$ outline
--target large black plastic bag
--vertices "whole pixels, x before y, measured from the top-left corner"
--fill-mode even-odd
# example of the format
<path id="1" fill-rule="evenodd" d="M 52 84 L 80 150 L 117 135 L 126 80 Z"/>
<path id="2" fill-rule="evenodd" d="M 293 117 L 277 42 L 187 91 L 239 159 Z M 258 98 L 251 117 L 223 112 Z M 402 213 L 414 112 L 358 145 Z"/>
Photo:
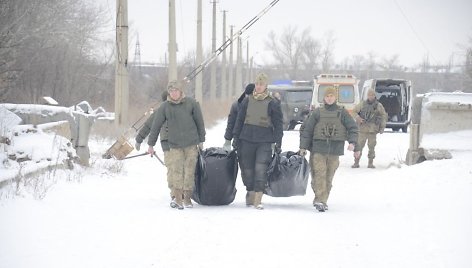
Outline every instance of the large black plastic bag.
<path id="1" fill-rule="evenodd" d="M 265 190 L 265 194 L 274 197 L 285 197 L 305 195 L 309 176 L 309 165 L 306 159 L 295 152 L 287 151 L 274 155 L 268 169 L 268 183 Z"/>
<path id="2" fill-rule="evenodd" d="M 195 186 L 192 198 L 199 204 L 204 205 L 228 205 L 234 201 L 236 194 L 236 190 L 235 185 L 238 172 L 238 165 L 236 153 L 235 151 L 228 151 L 222 148 L 216 147 L 212 147 L 204 150 L 203 152 L 199 153 L 195 175 Z"/>

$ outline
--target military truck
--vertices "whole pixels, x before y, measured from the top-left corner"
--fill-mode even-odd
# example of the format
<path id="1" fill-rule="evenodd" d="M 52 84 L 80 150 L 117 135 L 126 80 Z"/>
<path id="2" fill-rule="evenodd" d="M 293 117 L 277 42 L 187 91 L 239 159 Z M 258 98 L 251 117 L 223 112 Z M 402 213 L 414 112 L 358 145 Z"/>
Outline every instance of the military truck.
<path id="1" fill-rule="evenodd" d="M 384 107 L 388 115 L 388 118 L 386 128 L 390 128 L 394 131 L 402 130 L 402 132 L 406 132 L 410 121 L 412 95 L 411 80 L 384 78 L 382 79 L 372 79 L 364 81 L 361 95 L 363 100 L 367 100 L 367 93 L 369 89 L 374 89 L 377 99 Z"/>
<path id="2" fill-rule="evenodd" d="M 338 89 L 337 103 L 347 109 L 351 114 L 356 104 L 358 104 L 360 100 L 358 87 L 359 81 L 356 77 L 350 74 L 319 74 L 314 80 L 314 86 L 312 98 L 311 103 L 311 109 L 318 107 L 323 104 L 323 102 L 325 91 L 328 87 L 334 87 Z"/>
<path id="3" fill-rule="evenodd" d="M 293 130 L 297 124 L 301 124 L 307 116 L 309 112 L 311 96 L 312 96 L 313 86 L 310 81 L 286 81 L 282 82 L 276 82 L 276 84 L 268 85 L 268 90 L 274 98 L 279 98 L 283 114 L 283 118 L 284 130 Z"/>

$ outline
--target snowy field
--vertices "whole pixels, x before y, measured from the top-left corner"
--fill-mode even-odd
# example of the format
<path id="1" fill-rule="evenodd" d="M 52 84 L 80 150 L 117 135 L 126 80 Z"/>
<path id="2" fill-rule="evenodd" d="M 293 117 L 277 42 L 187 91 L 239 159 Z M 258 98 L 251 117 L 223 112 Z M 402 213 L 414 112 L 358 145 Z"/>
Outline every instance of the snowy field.
<path id="1" fill-rule="evenodd" d="M 409 134 L 386 132 L 378 137 L 376 170 L 367 169 L 366 150 L 361 161 L 361 169 L 351 169 L 352 152 L 341 157 L 341 164 L 335 176 L 327 213 L 317 213 L 312 205 L 314 195 L 309 185 L 306 196 L 285 198 L 262 197 L 266 208 L 262 211 L 246 207 L 244 203 L 245 192 L 240 177 L 237 183 L 238 194 L 231 205 L 213 207 L 196 205 L 193 209 L 176 210 L 169 207 L 169 192 L 165 178 L 166 170 L 156 159 L 145 156 L 123 161 L 116 165 L 122 172 L 114 173 L 102 168 L 105 161 L 99 157 L 111 144 L 100 140 L 91 140 L 92 168 L 76 170 L 74 174 L 58 172 L 45 197 L 41 200 L 24 190 L 19 196 L 12 195 L 14 186 L 1 189 L 0 210 L 0 267 L 10 268 L 101 267 L 363 267 L 472 267 L 472 151 L 454 151 L 452 160 L 429 161 L 409 167 L 403 163 L 408 147 Z M 225 122 L 208 131 L 205 147 L 222 146 Z M 296 151 L 298 147 L 298 131 L 286 131 L 282 150 Z M 470 143 L 470 138 L 458 141 Z"/>

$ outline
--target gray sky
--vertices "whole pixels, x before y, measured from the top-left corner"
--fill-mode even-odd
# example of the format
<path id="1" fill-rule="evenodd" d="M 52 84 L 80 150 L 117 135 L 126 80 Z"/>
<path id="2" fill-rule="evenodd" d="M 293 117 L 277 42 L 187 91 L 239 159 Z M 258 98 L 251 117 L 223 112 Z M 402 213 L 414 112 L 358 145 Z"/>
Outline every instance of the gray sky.
<path id="1" fill-rule="evenodd" d="M 334 54 L 336 62 L 353 55 L 365 55 L 373 51 L 379 58 L 399 55 L 400 65 L 411 66 L 419 64 L 428 53 L 431 63 L 447 63 L 452 53 L 456 53 L 454 57 L 455 61 L 459 61 L 460 44 L 468 44 L 468 38 L 472 36 L 472 0 L 359 0 L 355 1 L 343 0 L 318 1 L 314 0 L 281 0 L 242 36 L 249 37 L 250 52 L 254 57 L 256 63 L 261 64 L 271 61 L 270 54 L 265 51 L 265 42 L 270 31 L 280 32 L 289 25 L 298 27 L 299 32 L 310 26 L 313 37 L 323 41 L 327 32 L 332 32 L 336 40 Z M 128 0 L 130 31 L 130 46 L 129 50 L 130 60 L 134 58 L 136 37 L 135 32 L 139 33 L 142 61 L 162 62 L 167 48 L 168 30 L 168 0 Z M 235 30 L 239 29 L 269 4 L 272 0 L 217 0 L 217 48 L 222 44 L 222 10 L 227 10 L 227 25 L 235 25 Z M 177 41 L 179 48 L 179 59 L 194 50 L 196 45 L 196 8 L 197 0 L 176 0 Z M 211 4 L 209 0 L 203 0 L 203 45 L 205 50 L 211 48 Z M 115 0 L 102 0 L 109 9 L 114 22 Z"/>

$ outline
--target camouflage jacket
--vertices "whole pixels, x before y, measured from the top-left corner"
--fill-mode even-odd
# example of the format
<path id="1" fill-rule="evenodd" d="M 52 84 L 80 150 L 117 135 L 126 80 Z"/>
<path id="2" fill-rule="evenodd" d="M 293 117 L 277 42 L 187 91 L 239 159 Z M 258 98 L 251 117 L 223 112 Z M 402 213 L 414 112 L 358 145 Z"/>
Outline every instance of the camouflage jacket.
<path id="1" fill-rule="evenodd" d="M 369 101 L 365 100 L 356 105 L 353 111 L 353 116 L 359 126 L 359 131 L 363 133 L 377 133 L 384 130 L 386 124 L 387 118 L 387 114 L 382 104 L 375 99 L 371 104 Z M 362 118 L 362 124 L 360 122 Z"/>

